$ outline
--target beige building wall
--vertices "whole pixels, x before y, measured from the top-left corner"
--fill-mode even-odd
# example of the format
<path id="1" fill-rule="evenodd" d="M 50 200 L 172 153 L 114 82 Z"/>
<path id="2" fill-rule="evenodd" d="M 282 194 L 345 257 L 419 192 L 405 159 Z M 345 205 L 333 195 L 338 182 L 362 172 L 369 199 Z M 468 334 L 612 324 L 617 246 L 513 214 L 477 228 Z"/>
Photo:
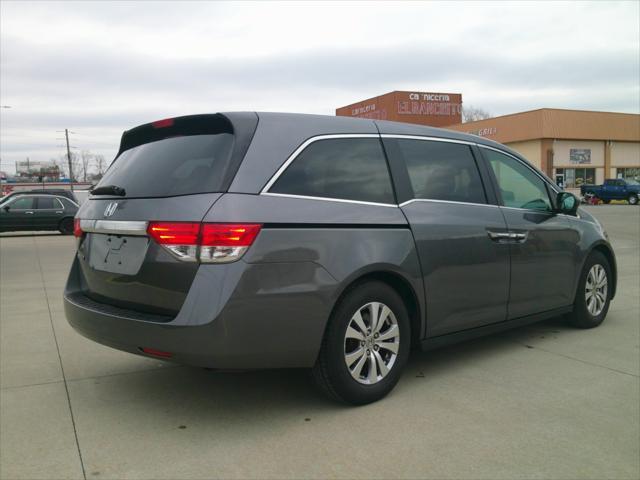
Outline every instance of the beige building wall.
<path id="1" fill-rule="evenodd" d="M 612 169 L 619 167 L 633 167 L 637 168 L 640 167 L 640 142 L 612 142 L 611 151 L 611 165 Z"/>
<path id="2" fill-rule="evenodd" d="M 530 141 L 526 141 L 506 143 L 508 147 L 516 151 L 522 155 L 534 165 L 539 169 L 542 169 L 541 160 L 541 140 L 531 140 Z"/>
<path id="3" fill-rule="evenodd" d="M 604 141 L 583 141 L 561 140 L 556 140 L 553 145 L 554 155 L 553 163 L 555 167 L 564 168 L 587 167 L 604 167 Z M 570 158 L 570 149 L 591 149 L 591 162 L 588 164 L 579 164 L 571 163 Z"/>

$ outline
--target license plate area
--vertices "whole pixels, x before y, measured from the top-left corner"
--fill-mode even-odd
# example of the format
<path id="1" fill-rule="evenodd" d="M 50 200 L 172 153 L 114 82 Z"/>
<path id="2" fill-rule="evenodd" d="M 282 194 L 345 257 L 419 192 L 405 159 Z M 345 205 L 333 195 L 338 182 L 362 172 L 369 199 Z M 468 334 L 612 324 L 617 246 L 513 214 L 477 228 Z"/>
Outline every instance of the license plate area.
<path id="1" fill-rule="evenodd" d="M 149 241 L 148 237 L 107 234 L 89 233 L 86 239 L 88 246 L 87 258 L 90 267 L 99 271 L 128 275 L 136 275 L 139 271 L 145 259 L 148 247 Z"/>

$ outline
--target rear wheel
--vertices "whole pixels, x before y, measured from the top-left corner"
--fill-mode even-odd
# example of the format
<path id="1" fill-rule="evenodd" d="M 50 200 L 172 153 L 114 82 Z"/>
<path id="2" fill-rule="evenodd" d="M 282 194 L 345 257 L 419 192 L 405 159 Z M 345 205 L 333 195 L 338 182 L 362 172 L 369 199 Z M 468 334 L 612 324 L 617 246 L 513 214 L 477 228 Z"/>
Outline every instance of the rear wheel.
<path id="1" fill-rule="evenodd" d="M 605 200 L 603 198 L 602 202 L 605 204 L 609 204 L 610 202 L 610 200 L 609 199 Z"/>
<path id="2" fill-rule="evenodd" d="M 330 319 L 316 364 L 313 369 L 313 375 L 315 382 L 326 395 L 336 400 L 357 405 L 367 404 L 381 399 L 391 391 L 399 380 L 404 366 L 408 358 L 410 346 L 410 326 L 407 310 L 400 296 L 386 283 L 371 281 L 356 286 L 348 291 L 336 307 Z"/>
<path id="3" fill-rule="evenodd" d="M 629 195 L 628 200 L 629 204 L 633 205 L 637 205 L 638 203 L 638 196 L 634 194 L 630 194 L 632 195 Z"/>
<path id="4" fill-rule="evenodd" d="M 609 307 L 611 291 L 611 269 L 608 261 L 602 253 L 598 252 L 592 252 L 585 263 L 580 279 L 573 306 L 573 310 L 568 316 L 569 322 L 574 326 L 580 328 L 592 328 L 600 325 L 603 321 L 607 314 Z"/>
<path id="5" fill-rule="evenodd" d="M 73 234 L 74 228 L 74 222 L 73 218 L 69 217 L 62 219 L 59 224 L 59 231 L 64 235 L 68 235 Z"/>

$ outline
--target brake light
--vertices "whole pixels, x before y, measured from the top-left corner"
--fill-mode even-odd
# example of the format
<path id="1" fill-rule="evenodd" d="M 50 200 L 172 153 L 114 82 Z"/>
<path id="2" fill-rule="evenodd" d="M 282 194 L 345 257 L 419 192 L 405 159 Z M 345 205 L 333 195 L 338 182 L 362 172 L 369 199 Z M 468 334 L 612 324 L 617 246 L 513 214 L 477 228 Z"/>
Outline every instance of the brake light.
<path id="1" fill-rule="evenodd" d="M 262 225 L 256 224 L 203 224 L 201 245 L 206 246 L 250 246 L 253 242 L 260 231 Z"/>
<path id="2" fill-rule="evenodd" d="M 231 224 L 168 222 L 150 222 L 147 231 L 150 237 L 180 260 L 185 261 L 199 261 L 205 263 L 229 263 L 241 258 L 254 241 L 261 229 L 261 224 Z"/>
<path id="3" fill-rule="evenodd" d="M 81 227 L 80 219 L 78 218 L 74 218 L 74 227 L 73 232 L 75 237 L 79 238 L 83 236 L 84 233 Z"/>
<path id="4" fill-rule="evenodd" d="M 168 119 L 164 119 L 152 122 L 152 127 L 157 129 L 160 128 L 164 128 L 169 127 L 174 125 L 174 119 L 172 118 L 166 118 Z"/>
<path id="5" fill-rule="evenodd" d="M 170 222 L 153 222 L 149 224 L 148 231 L 149 235 L 158 243 L 164 245 L 194 245 L 198 243 L 198 239 L 200 228 L 200 223 Z"/>

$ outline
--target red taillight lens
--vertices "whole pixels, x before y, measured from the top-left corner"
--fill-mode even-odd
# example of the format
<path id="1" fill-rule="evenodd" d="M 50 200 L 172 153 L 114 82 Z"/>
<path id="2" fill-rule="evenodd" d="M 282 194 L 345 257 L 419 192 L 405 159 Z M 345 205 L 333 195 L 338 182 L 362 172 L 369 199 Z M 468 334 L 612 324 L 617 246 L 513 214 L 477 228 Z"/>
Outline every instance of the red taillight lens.
<path id="1" fill-rule="evenodd" d="M 169 127 L 174 125 L 174 119 L 172 118 L 168 118 L 166 119 L 160 120 L 152 122 L 152 126 L 157 129 L 160 128 L 164 128 Z"/>
<path id="2" fill-rule="evenodd" d="M 251 245 L 260 231 L 262 225 L 258 224 L 207 224 L 203 224 L 201 246 L 241 247 L 243 246 L 247 247 Z"/>
<path id="3" fill-rule="evenodd" d="M 147 231 L 152 238 L 158 243 L 162 245 L 197 245 L 200 231 L 200 223 L 172 222 L 150 222 Z"/>
<path id="4" fill-rule="evenodd" d="M 241 258 L 248 248 L 254 241 L 261 229 L 261 224 L 228 224 L 173 222 L 150 222 L 147 231 L 152 238 L 180 260 L 192 262 L 199 261 L 203 263 L 229 263 Z"/>
<path id="5" fill-rule="evenodd" d="M 74 218 L 74 228 L 73 232 L 75 237 L 82 237 L 83 233 L 80 223 L 80 219 L 78 218 Z"/>

